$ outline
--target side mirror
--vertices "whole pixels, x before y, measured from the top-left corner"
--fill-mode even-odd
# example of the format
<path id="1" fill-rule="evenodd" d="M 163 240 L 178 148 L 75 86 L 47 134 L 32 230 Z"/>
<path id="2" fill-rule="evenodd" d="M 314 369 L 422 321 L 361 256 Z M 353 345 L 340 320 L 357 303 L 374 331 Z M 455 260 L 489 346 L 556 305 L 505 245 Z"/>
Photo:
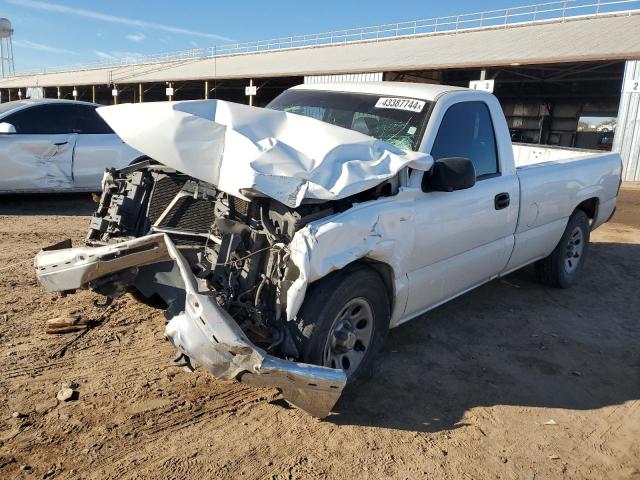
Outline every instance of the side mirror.
<path id="1" fill-rule="evenodd" d="M 2 122 L 1 124 L 0 122 L 0 134 L 15 134 L 16 130 L 15 126 L 11 124 L 6 122 Z"/>
<path id="2" fill-rule="evenodd" d="M 476 176 L 475 169 L 472 162 L 468 158 L 454 157 L 444 158 L 435 161 L 430 172 L 423 177 L 422 186 L 422 191 L 443 191 L 448 192 L 474 187 L 476 180 Z"/>

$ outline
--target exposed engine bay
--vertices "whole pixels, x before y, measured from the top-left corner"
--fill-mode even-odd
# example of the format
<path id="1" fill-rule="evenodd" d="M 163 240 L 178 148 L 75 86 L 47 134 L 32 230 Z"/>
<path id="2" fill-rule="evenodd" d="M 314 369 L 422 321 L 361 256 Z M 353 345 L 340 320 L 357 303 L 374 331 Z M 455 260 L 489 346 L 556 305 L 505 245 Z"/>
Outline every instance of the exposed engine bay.
<path id="1" fill-rule="evenodd" d="M 296 266 L 289 262 L 290 252 L 287 248 L 296 231 L 313 221 L 347 209 L 354 203 L 390 193 L 393 182 L 350 198 L 333 202 L 307 203 L 293 209 L 267 197 L 244 200 L 219 191 L 215 187 L 166 167 L 147 162 L 119 171 L 107 171 L 103 181 L 103 193 L 97 210 L 92 218 L 86 244 L 93 247 L 119 242 L 154 233 L 166 233 L 187 260 L 194 275 L 214 294 L 217 304 L 228 312 L 253 342 L 270 353 L 295 359 L 300 355 L 283 315 L 287 290 L 296 274 Z M 89 286 L 97 292 L 112 298 L 129 290 L 139 301 L 167 308 L 167 319 L 184 310 L 185 295 L 181 277 L 175 274 L 172 262 L 161 262 L 123 271 L 97 280 Z"/>
<path id="2" fill-rule="evenodd" d="M 173 363 L 192 370 L 200 365 L 218 378 L 238 380 L 249 384 L 279 388 L 287 401 L 318 417 L 328 416 L 346 384 L 347 374 L 343 369 L 299 362 L 304 359 L 301 342 L 304 335 L 287 304 L 294 297 L 296 312 L 304 296 L 309 277 L 299 257 L 307 258 L 300 234 L 313 225 L 350 212 L 356 204 L 367 205 L 369 201 L 398 193 L 397 176 L 376 187 L 347 198 L 328 202 L 310 201 L 294 208 L 264 196 L 242 199 L 221 191 L 209 184 L 149 160 L 121 170 L 108 170 L 103 179 L 103 191 L 98 208 L 91 220 L 85 247 L 71 248 L 65 242 L 44 249 L 35 258 L 36 273 L 42 285 L 49 291 L 71 292 L 86 287 L 112 300 L 128 292 L 144 303 L 165 309 L 165 337 L 178 351 Z M 354 333 L 345 332 L 338 348 L 356 347 Z M 363 240 L 380 237 L 371 232 Z"/>

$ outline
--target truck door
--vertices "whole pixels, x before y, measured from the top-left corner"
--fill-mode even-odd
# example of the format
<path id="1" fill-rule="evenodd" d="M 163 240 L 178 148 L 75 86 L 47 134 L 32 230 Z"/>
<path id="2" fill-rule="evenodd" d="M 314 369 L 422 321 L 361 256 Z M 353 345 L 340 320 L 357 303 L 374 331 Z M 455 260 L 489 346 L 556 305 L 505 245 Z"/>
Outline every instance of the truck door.
<path id="1" fill-rule="evenodd" d="M 0 162 L 3 174 L 0 178 L 0 191 L 39 191 L 62 190 L 73 188 L 72 162 L 76 136 L 73 132 L 66 105 L 45 103 L 28 107 L 6 117 L 3 121 L 15 126 L 15 133 L 0 134 Z"/>
<path id="2" fill-rule="evenodd" d="M 431 150 L 433 158 L 462 157 L 470 159 L 475 166 L 477 181 L 472 188 L 450 192 L 429 192 L 419 195 L 415 209 L 415 244 L 411 257 L 413 270 L 408 273 L 409 293 L 405 315 L 416 314 L 451 298 L 497 275 L 505 266 L 511 253 L 518 212 L 518 181 L 515 173 L 502 173 L 494 129 L 488 105 L 482 101 L 452 103 L 444 113 Z"/>

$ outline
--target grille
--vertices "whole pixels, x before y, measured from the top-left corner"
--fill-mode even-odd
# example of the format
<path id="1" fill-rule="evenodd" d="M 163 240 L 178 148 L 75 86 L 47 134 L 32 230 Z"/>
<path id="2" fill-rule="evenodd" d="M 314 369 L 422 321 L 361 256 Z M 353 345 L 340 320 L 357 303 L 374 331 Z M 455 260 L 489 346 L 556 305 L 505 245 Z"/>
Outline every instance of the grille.
<path id="1" fill-rule="evenodd" d="M 250 203 L 242 199 L 229 195 L 230 206 L 235 212 L 245 216 L 247 216 Z"/>
<path id="2" fill-rule="evenodd" d="M 184 182 L 170 177 L 164 177 L 155 182 L 151 198 L 147 215 L 152 226 L 155 223 L 165 209 L 182 188 Z"/>
<path id="3" fill-rule="evenodd" d="M 195 199 L 192 197 L 181 197 L 162 221 L 160 226 L 164 227 L 201 232 L 205 232 L 209 230 L 215 218 L 214 204 L 209 201 L 201 199 Z"/>

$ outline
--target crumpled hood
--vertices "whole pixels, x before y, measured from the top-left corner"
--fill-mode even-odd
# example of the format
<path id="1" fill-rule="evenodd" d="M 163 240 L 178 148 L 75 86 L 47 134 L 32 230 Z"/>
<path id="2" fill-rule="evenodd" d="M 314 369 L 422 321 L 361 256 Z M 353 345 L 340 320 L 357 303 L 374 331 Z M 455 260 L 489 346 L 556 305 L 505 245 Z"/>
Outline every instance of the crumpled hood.
<path id="1" fill-rule="evenodd" d="M 242 191 L 255 190 L 292 207 L 298 206 L 304 198 L 328 200 L 344 198 L 380 184 L 413 161 L 425 158 L 425 154 L 404 150 L 366 135 L 317 120 L 294 114 L 218 100 L 197 100 L 195 101 L 159 102 L 101 107 L 97 111 L 109 125 L 127 144 L 161 163 L 196 178 L 211 183 L 228 194 L 244 197 Z"/>

